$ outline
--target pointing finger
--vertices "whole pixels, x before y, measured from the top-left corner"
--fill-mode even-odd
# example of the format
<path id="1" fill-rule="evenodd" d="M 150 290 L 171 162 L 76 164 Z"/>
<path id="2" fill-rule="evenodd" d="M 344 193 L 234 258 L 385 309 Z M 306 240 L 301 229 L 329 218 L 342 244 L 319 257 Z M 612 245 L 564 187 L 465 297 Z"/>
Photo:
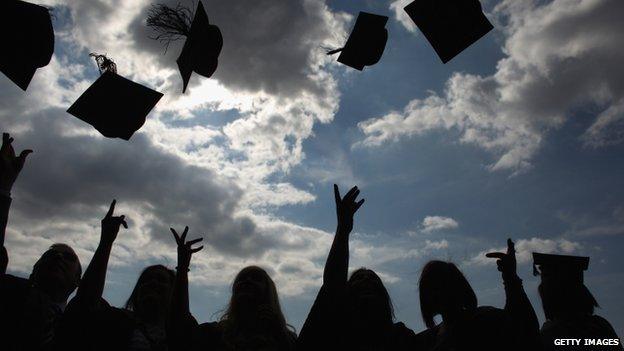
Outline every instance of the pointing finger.
<path id="1" fill-rule="evenodd" d="M 107 213 L 106 216 L 108 218 L 112 217 L 112 215 L 113 215 L 116 203 L 116 200 L 114 199 L 111 204 Z"/>
<path id="2" fill-rule="evenodd" d="M 490 253 L 486 253 L 486 255 L 485 256 L 489 258 L 494 258 L 501 259 L 505 257 L 506 255 L 505 253 L 499 252 L 492 252 Z"/>
<path id="3" fill-rule="evenodd" d="M 177 244 L 179 245 L 180 239 L 180 238 L 176 231 L 172 228 L 170 228 L 170 230 L 172 233 Z"/>

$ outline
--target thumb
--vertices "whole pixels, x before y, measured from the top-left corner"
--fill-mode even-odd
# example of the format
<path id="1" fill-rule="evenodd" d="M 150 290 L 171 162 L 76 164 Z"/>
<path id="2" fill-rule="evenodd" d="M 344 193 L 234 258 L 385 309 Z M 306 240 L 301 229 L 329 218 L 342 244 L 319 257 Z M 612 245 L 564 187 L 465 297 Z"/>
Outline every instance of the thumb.
<path id="1" fill-rule="evenodd" d="M 18 157 L 19 162 L 20 166 L 23 166 L 25 162 L 28 155 L 34 152 L 33 151 L 33 150 L 28 149 L 23 151 L 22 151 Z"/>

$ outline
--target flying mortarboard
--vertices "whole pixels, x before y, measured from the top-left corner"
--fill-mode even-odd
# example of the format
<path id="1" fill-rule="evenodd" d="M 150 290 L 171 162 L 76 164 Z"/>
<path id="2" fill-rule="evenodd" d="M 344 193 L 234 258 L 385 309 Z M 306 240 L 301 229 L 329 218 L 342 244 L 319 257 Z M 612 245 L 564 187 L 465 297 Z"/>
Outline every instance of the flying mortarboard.
<path id="1" fill-rule="evenodd" d="M 344 47 L 339 49 L 329 51 L 327 54 L 331 55 L 340 51 L 337 61 L 360 71 L 366 66 L 370 66 L 377 63 L 380 59 L 384 51 L 388 37 L 388 33 L 385 26 L 389 17 L 364 12 L 360 12 L 358 16 L 352 31 Z"/>
<path id="2" fill-rule="evenodd" d="M 114 63 L 103 55 L 90 54 L 95 57 L 99 67 L 101 75 L 78 99 L 66 112 L 90 124 L 104 136 L 112 138 L 116 137 L 127 140 L 145 123 L 146 117 L 163 95 L 163 94 L 122 77 L 116 73 L 116 67 Z"/>
<path id="3" fill-rule="evenodd" d="M 3 49 L 0 55 L 0 71 L 23 90 L 26 90 L 37 69 L 48 65 L 54 52 L 54 34 L 50 14 L 47 8 L 37 5 L 17 0 L 1 0 L 0 5 L 0 31 L 6 34 L 3 38 Z"/>
<path id="4" fill-rule="evenodd" d="M 170 41 L 177 39 L 181 36 L 185 36 L 186 40 L 177 62 L 183 81 L 183 93 L 185 92 L 193 72 L 208 78 L 212 76 L 218 65 L 218 58 L 223 45 L 223 39 L 219 28 L 215 25 L 210 24 L 206 11 L 200 0 L 191 23 L 190 18 L 190 10 L 179 5 L 175 9 L 162 5 L 157 5 L 152 8 L 147 20 L 147 24 L 159 33 L 155 38 L 164 42 L 168 45 Z"/>
<path id="5" fill-rule="evenodd" d="M 423 33 L 444 64 L 460 53 L 494 28 L 483 13 L 480 2 L 476 0 L 416 0 L 403 8 Z"/>
<path id="6" fill-rule="evenodd" d="M 533 256 L 533 263 L 534 275 L 541 275 L 542 280 L 551 280 L 564 281 L 583 284 L 583 272 L 588 269 L 589 261 L 589 257 L 535 253 L 534 251 Z M 539 266 L 539 272 L 537 269 Z"/>

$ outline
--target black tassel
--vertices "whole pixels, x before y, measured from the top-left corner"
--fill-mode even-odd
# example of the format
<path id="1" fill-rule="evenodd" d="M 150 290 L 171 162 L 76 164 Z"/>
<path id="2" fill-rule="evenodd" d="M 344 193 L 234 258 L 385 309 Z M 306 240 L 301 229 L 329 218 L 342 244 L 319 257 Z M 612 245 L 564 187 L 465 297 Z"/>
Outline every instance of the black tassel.
<path id="1" fill-rule="evenodd" d="M 147 22 L 147 26 L 153 29 L 157 33 L 151 39 L 161 41 L 165 46 L 165 53 L 171 41 L 176 41 L 184 37 L 189 37 L 191 26 L 194 15 L 191 9 L 178 3 L 176 7 L 172 8 L 162 4 L 152 5 L 148 13 Z"/>
<path id="2" fill-rule="evenodd" d="M 94 53 L 90 53 L 89 56 L 94 57 L 95 60 L 99 70 L 100 74 L 102 74 L 105 72 L 117 73 L 117 68 L 115 63 L 105 55 L 101 54 Z"/>

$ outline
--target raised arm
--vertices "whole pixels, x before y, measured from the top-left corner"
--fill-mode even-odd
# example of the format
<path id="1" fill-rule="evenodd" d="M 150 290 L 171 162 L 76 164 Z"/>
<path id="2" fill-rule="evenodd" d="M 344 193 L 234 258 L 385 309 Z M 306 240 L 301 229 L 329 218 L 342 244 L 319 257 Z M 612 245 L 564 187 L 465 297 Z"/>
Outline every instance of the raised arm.
<path id="1" fill-rule="evenodd" d="M 516 264 L 515 246 L 512 240 L 507 239 L 507 253 L 497 252 L 487 253 L 486 257 L 497 259 L 498 270 L 502 273 L 503 282 L 505 287 L 506 302 L 505 309 L 511 319 L 512 334 L 515 335 L 515 344 L 521 349 L 538 349 L 540 344 L 539 341 L 539 323 L 535 312 L 523 288 L 522 281 L 517 274 Z"/>
<path id="2" fill-rule="evenodd" d="M 128 228 L 124 215 L 120 216 L 114 216 L 116 200 L 113 200 L 106 215 L 101 222 L 101 235 L 99 244 L 84 274 L 80 285 L 77 292 L 77 297 L 84 303 L 92 305 L 97 303 L 101 298 L 105 284 L 107 268 L 108 263 L 113 244 L 122 225 L 126 228 Z"/>
<path id="3" fill-rule="evenodd" d="M 189 305 L 188 282 L 188 273 L 190 269 L 190 263 L 192 254 L 202 250 L 203 246 L 192 248 L 193 245 L 203 240 L 203 238 L 194 239 L 187 242 L 186 238 L 189 229 L 187 225 L 180 236 L 173 228 L 170 229 L 173 235 L 177 245 L 177 259 L 176 276 L 171 303 L 170 315 L 168 322 L 168 335 L 172 344 L 171 347 L 176 350 L 185 350 L 189 349 L 193 333 L 197 323 L 190 313 Z"/>
<path id="4" fill-rule="evenodd" d="M 336 232 L 325 266 L 323 278 L 325 287 L 338 287 L 344 285 L 347 281 L 349 258 L 349 236 L 353 228 L 353 218 L 355 213 L 365 201 L 364 199 L 355 202 L 360 191 L 356 185 L 342 198 L 341 198 L 338 186 L 334 184 L 334 193 L 336 206 L 337 220 L 337 227 Z"/>
<path id="5" fill-rule="evenodd" d="M 3 133 L 2 145 L 0 149 L 0 247 L 0 274 L 5 274 L 8 263 L 8 254 L 4 245 L 5 239 L 5 232 L 8 220 L 9 211 L 11 202 L 11 191 L 14 183 L 23 167 L 27 157 L 33 150 L 24 150 L 17 157 L 12 146 L 13 138 L 7 133 Z"/>

